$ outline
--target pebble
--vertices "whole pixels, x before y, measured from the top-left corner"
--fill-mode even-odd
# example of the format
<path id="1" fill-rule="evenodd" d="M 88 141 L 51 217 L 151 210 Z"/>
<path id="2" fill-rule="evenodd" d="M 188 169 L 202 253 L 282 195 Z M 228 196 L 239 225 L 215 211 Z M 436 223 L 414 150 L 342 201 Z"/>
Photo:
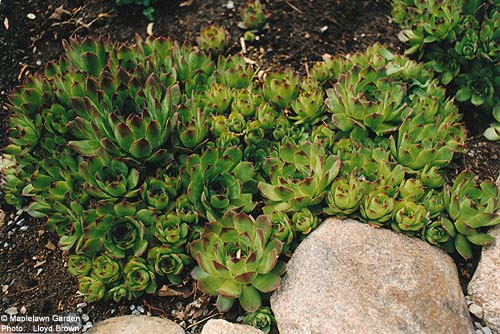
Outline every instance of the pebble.
<path id="1" fill-rule="evenodd" d="M 19 220 L 16 222 L 16 225 L 20 226 L 23 225 L 23 224 L 25 220 L 25 218 L 23 218 Z M 15 222 L 17 219 L 16 217 Z"/>
<path id="2" fill-rule="evenodd" d="M 36 63 L 37 66 L 41 66 L 42 65 L 42 61 L 41 60 L 37 60 Z"/>
<path id="3" fill-rule="evenodd" d="M 28 13 L 27 16 L 28 19 L 32 20 L 36 19 L 36 15 L 32 13 Z"/>
<path id="4" fill-rule="evenodd" d="M 79 303 L 75 306 L 78 308 L 83 308 L 87 306 L 88 304 L 84 302 L 80 303 Z"/>
<path id="5" fill-rule="evenodd" d="M 488 327 L 482 327 L 482 330 L 484 334 L 493 334 L 491 329 Z"/>
<path id="6" fill-rule="evenodd" d="M 135 310 L 136 306 L 135 308 L 135 305 L 130 305 L 130 307 L 129 307 L 131 311 Z"/>
<path id="7" fill-rule="evenodd" d="M 28 230 L 29 227 L 27 226 L 22 226 L 20 229 L 20 231 L 24 231 L 23 232 Z"/>
<path id="8" fill-rule="evenodd" d="M 14 315 L 18 314 L 18 310 L 17 307 L 11 307 L 7 308 L 4 312 L 9 315 Z"/>
<path id="9" fill-rule="evenodd" d="M 4 293 L 8 291 L 9 285 L 3 285 L 2 288 L 2 293 Z"/>
<path id="10" fill-rule="evenodd" d="M 8 242 L 5 242 L 3 246 L 3 248 L 8 248 L 9 245 Z"/>
<path id="11" fill-rule="evenodd" d="M 226 8 L 229 9 L 233 9 L 234 7 L 234 2 L 230 0 L 230 2 L 229 0 L 226 4 Z"/>
<path id="12" fill-rule="evenodd" d="M 81 317 L 82 321 L 87 322 L 88 322 L 90 318 L 88 314 L 83 314 Z"/>
<path id="13" fill-rule="evenodd" d="M 135 309 L 141 313 L 144 313 L 145 309 L 141 306 L 139 306 Z"/>
<path id="14" fill-rule="evenodd" d="M 133 310 L 131 314 L 134 315 L 142 315 L 140 314 L 142 313 L 137 310 Z"/>
<path id="15" fill-rule="evenodd" d="M 24 315 L 25 313 L 26 315 L 27 310 L 28 309 L 24 306 L 22 306 L 20 310 L 20 313 Z"/>
<path id="16" fill-rule="evenodd" d="M 476 316 L 477 318 L 482 319 L 483 317 L 483 311 L 482 307 L 479 306 L 473 303 L 472 302 L 469 306 L 469 312 Z"/>

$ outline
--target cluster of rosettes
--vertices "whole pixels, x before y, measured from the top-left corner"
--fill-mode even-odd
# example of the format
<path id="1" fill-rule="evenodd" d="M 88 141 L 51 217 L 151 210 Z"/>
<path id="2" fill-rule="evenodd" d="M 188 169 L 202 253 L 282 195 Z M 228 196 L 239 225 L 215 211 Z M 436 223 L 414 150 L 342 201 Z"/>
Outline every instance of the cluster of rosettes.
<path id="1" fill-rule="evenodd" d="M 46 218 L 49 226 L 60 236 L 59 246 L 70 253 L 68 270 L 80 280 L 80 289 L 89 301 L 104 299 L 131 299 L 154 293 L 161 284 L 181 284 L 189 269 L 206 294 L 218 295 L 217 306 L 225 312 L 237 301 L 249 313 L 248 321 L 269 327 L 272 320 L 266 311 L 260 310 L 262 296 L 278 287 L 285 257 L 327 215 L 358 217 L 369 224 L 384 225 L 470 257 L 471 245 L 491 242 L 482 228 L 498 224 L 498 189 L 487 181 L 478 186 L 467 173 L 459 177 L 452 188 L 444 188 L 443 170 L 451 161 L 455 152 L 461 152 L 466 134 L 454 104 L 444 96 L 444 91 L 422 65 L 391 53 L 379 45 L 349 57 L 332 59 L 315 65 L 305 81 L 290 69 L 256 78 L 253 68 L 241 56 L 213 56 L 194 47 L 180 46 L 165 38 L 138 40 L 132 45 L 119 45 L 100 39 L 73 40 L 65 44 L 66 54 L 56 63 L 48 64 L 43 75 L 34 75 L 11 96 L 10 143 L 4 150 L 4 200 L 38 218 Z"/>
<path id="2" fill-rule="evenodd" d="M 441 82 L 446 85 L 452 83 L 457 88 L 456 97 L 457 101 L 471 104 L 494 116 L 495 122 L 485 132 L 486 138 L 490 140 L 500 140 L 500 69 L 498 65 L 500 61 L 500 2 L 496 0 L 477 0 L 465 1 L 459 0 L 445 1 L 423 0 L 393 0 L 393 18 L 403 29 L 399 35 L 400 40 L 410 45 L 406 54 L 417 54 L 427 62 L 427 66 L 440 74 Z"/>

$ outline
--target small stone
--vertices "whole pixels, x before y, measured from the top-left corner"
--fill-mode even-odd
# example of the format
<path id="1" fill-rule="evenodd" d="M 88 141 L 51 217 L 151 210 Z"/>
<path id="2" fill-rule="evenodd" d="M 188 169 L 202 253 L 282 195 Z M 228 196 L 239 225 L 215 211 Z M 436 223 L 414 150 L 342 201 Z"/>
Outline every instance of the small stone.
<path id="1" fill-rule="evenodd" d="M 476 316 L 477 318 L 482 319 L 483 317 L 483 310 L 480 306 L 473 303 L 469 305 L 469 312 Z"/>
<path id="2" fill-rule="evenodd" d="M 88 328 L 92 328 L 93 326 L 92 322 L 88 322 L 84 325 Z"/>
<path id="3" fill-rule="evenodd" d="M 88 322 L 90 318 L 88 314 L 82 314 L 81 318 L 83 322 Z"/>
<path id="4" fill-rule="evenodd" d="M 22 226 L 25 220 L 24 218 L 22 219 L 21 219 L 18 221 L 16 223 L 17 226 Z"/>
<path id="5" fill-rule="evenodd" d="M 484 334 L 493 334 L 490 328 L 488 327 L 483 327 L 481 328 Z"/>
<path id="6" fill-rule="evenodd" d="M 328 26 L 326 25 L 322 27 L 319 29 L 320 32 L 323 33 L 328 30 Z"/>
<path id="7" fill-rule="evenodd" d="M 36 276 L 39 276 L 40 274 L 43 270 L 43 268 L 41 268 L 37 270 Z"/>
<path id="8" fill-rule="evenodd" d="M 3 248 L 8 248 L 9 245 L 8 242 L 6 242 L 3 244 Z"/>
<path id="9" fill-rule="evenodd" d="M 474 322 L 474 324 L 475 328 L 479 328 L 480 329 L 482 327 L 480 322 L 476 322 L 478 321 Z"/>
<path id="10" fill-rule="evenodd" d="M 88 304 L 84 302 L 80 303 L 79 303 L 75 306 L 78 308 L 83 308 L 87 306 Z"/>
<path id="11" fill-rule="evenodd" d="M 7 308 L 4 312 L 6 313 L 4 314 L 10 315 L 14 315 L 18 314 L 18 310 L 17 307 L 11 307 Z"/>
<path id="12" fill-rule="evenodd" d="M 2 288 L 2 293 L 6 293 L 8 291 L 9 287 L 9 285 L 3 285 Z"/>
<path id="13" fill-rule="evenodd" d="M 36 19 L 36 15 L 32 13 L 28 13 L 27 16 L 28 19 L 32 20 Z"/>
<path id="14" fill-rule="evenodd" d="M 139 306 L 135 309 L 141 313 L 144 313 L 145 309 L 141 306 Z"/>
<path id="15" fill-rule="evenodd" d="M 28 309 L 24 306 L 22 306 L 20 310 L 20 313 L 24 315 L 25 313 L 26 315 L 27 310 Z"/>
<path id="16" fill-rule="evenodd" d="M 232 1 L 228 1 L 226 4 L 226 8 L 229 9 L 233 9 L 234 7 L 234 2 Z"/>
<path id="17" fill-rule="evenodd" d="M 134 315 L 141 315 L 141 313 L 137 310 L 133 310 L 131 314 Z"/>
<path id="18" fill-rule="evenodd" d="M 91 334 L 112 334 L 135 333 L 135 332 L 153 334 L 185 334 L 184 330 L 176 323 L 167 319 L 155 317 L 150 317 L 142 315 L 126 315 L 128 316 L 123 316 L 111 318 L 99 323 L 96 323 L 93 328 L 88 332 Z M 215 332 L 210 334 L 216 334 Z"/>
<path id="19" fill-rule="evenodd" d="M 29 227 L 27 226 L 22 226 L 21 228 L 20 226 L 20 231 L 24 231 L 23 232 L 27 231 Z"/>
<path id="20" fill-rule="evenodd" d="M 201 334 L 259 334 L 263 334 L 262 331 L 251 326 L 231 323 L 227 321 L 220 319 L 210 319 L 205 325 L 202 330 Z"/>
<path id="21" fill-rule="evenodd" d="M 307 31 L 304 36 L 304 38 L 309 39 L 311 36 Z"/>
<path id="22" fill-rule="evenodd" d="M 79 313 L 83 313 L 83 310 L 81 308 L 77 308 L 77 312 Z"/>
<path id="23" fill-rule="evenodd" d="M 42 64 L 41 60 L 37 60 L 36 63 L 37 66 L 41 66 Z"/>
<path id="24" fill-rule="evenodd" d="M 135 308 L 135 305 L 130 305 L 130 307 L 129 307 L 131 311 L 135 310 L 136 306 Z"/>

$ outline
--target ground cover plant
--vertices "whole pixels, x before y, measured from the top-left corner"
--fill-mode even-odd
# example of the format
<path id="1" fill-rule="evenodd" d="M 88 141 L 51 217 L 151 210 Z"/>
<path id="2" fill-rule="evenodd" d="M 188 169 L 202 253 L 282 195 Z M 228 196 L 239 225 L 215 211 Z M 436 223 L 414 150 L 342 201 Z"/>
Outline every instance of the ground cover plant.
<path id="1" fill-rule="evenodd" d="M 452 83 L 455 87 L 457 101 L 465 104 L 493 116 L 494 121 L 484 134 L 489 140 L 500 140 L 500 43 L 500 2 L 495 0 L 462 0 L 444 1 L 422 0 L 393 0 L 393 20 L 403 28 L 398 37 L 410 46 L 405 53 L 415 55 L 427 62 L 427 66 L 438 72 L 442 83 L 446 85 Z"/>
<path id="2" fill-rule="evenodd" d="M 241 56 L 217 58 L 187 46 L 180 46 L 166 39 L 138 39 L 134 45 L 118 45 L 102 40 L 73 41 L 66 45 L 67 56 L 47 67 L 44 76 L 35 76 L 12 96 L 11 143 L 4 151 L 12 164 L 5 181 L 5 198 L 10 204 L 26 208 L 34 217 L 45 217 L 61 237 L 60 246 L 72 252 L 69 271 L 80 279 L 80 288 L 88 300 L 134 298 L 146 293 L 154 293 L 161 282 L 177 283 L 194 265 L 193 276 L 207 293 L 217 295 L 219 309 L 228 310 L 237 299 L 249 313 L 259 310 L 261 295 L 277 288 L 285 255 L 327 215 L 355 217 L 375 226 L 385 226 L 423 239 L 469 259 L 472 245 L 491 242 L 483 228 L 497 224 L 498 190 L 489 180 L 477 185 L 470 173 L 462 173 L 452 186 L 445 186 L 443 170 L 463 147 L 466 133 L 457 111 L 429 70 L 405 57 L 394 55 L 379 45 L 345 59 L 340 57 L 316 64 L 304 80 L 291 70 L 271 73 L 259 80 Z M 249 322 L 268 323 L 265 311 L 247 317 Z"/>

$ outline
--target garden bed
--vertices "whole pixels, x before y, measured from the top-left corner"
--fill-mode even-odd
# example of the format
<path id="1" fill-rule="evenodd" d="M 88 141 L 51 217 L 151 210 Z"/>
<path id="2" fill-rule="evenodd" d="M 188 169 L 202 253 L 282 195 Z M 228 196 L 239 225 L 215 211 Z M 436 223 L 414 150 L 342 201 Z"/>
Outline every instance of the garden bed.
<path id="1" fill-rule="evenodd" d="M 0 117 L 0 148 L 6 145 L 7 94 L 29 74 L 40 72 L 48 61 L 57 59 L 62 52 L 61 41 L 72 36 L 108 36 L 115 41 L 133 41 L 135 34 L 146 36 L 149 22 L 141 14 L 141 8 L 116 7 L 112 1 L 57 1 L 23 1 L 0 2 L 0 45 L 0 62 L 2 66 L 0 73 L 0 99 L 2 106 Z M 397 39 L 398 28 L 389 22 L 390 8 L 388 1 L 348 1 L 342 0 L 322 2 L 287 0 L 266 2 L 266 8 L 270 15 L 267 28 L 258 34 L 259 40 L 246 44 L 246 56 L 264 70 L 290 66 L 304 74 L 311 63 L 320 60 L 323 54 L 344 54 L 363 49 L 377 41 L 386 44 L 390 50 L 401 52 L 404 48 Z M 70 276 L 64 266 L 66 256 L 53 247 L 58 241 L 57 236 L 44 230 L 43 223 L 23 216 L 27 220 L 18 225 L 14 209 L 1 204 L 6 216 L 0 226 L 0 286 L 9 286 L 0 297 L 0 311 L 14 305 L 20 310 L 24 306 L 28 314 L 47 315 L 75 312 L 82 298 L 77 296 L 77 280 Z M 242 46 L 239 39 L 243 33 L 237 26 L 239 19 L 238 9 L 242 2 L 234 1 L 234 9 L 224 1 L 207 1 L 195 0 L 190 4 L 167 0 L 157 8 L 157 19 L 151 29 L 155 36 L 170 36 L 175 40 L 193 42 L 201 27 L 211 23 L 217 23 L 226 27 L 231 35 L 231 46 L 228 52 L 234 54 L 241 51 Z M 211 300 L 202 299 L 189 279 L 177 297 L 146 297 L 132 302 L 110 303 L 101 302 L 83 308 L 82 312 L 89 315 L 91 321 L 99 321 L 112 315 L 131 314 L 131 305 L 142 307 L 153 315 L 164 315 L 179 322 L 186 321 L 185 327 L 212 316 L 219 316 Z M 467 144 L 468 153 L 458 156 L 449 171 L 456 174 L 465 169 L 471 170 L 482 179 L 498 177 L 500 152 L 498 144 L 487 142 L 481 135 L 488 124 L 487 119 L 464 110 L 466 125 L 469 133 Z M 472 266 L 463 266 L 462 279 L 470 278 Z M 224 316 L 234 320 L 237 310 Z"/>

